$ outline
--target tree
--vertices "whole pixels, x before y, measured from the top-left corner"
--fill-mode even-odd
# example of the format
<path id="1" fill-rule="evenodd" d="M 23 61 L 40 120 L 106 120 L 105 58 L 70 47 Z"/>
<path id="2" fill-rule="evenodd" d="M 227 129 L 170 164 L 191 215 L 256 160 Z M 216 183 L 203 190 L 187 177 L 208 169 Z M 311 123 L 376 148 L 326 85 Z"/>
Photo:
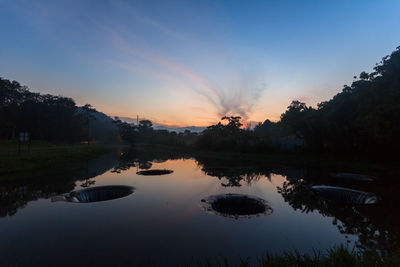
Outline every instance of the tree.
<path id="1" fill-rule="evenodd" d="M 32 139 L 38 139 L 61 142 L 75 142 L 80 141 L 83 135 L 84 127 L 83 128 L 84 121 L 81 116 L 76 116 L 76 105 L 73 99 L 66 97 L 35 93 L 29 91 L 28 87 L 22 85 L 15 81 L 10 81 L 0 77 L 0 122 L 2 126 L 0 129 L 0 138 L 7 139 L 14 139 L 19 131 L 29 132 Z"/>
<path id="2" fill-rule="evenodd" d="M 140 121 L 139 122 L 139 129 L 148 129 L 152 128 L 152 122 L 149 120 L 142 120 Z"/>
<path id="3" fill-rule="evenodd" d="M 93 114 L 94 111 L 97 111 L 89 104 L 85 104 L 82 108 L 85 112 L 86 121 L 87 129 L 87 143 L 89 146 L 91 139 L 91 122 L 95 120 L 96 120 L 96 118 Z"/>
<path id="4" fill-rule="evenodd" d="M 123 122 L 117 117 L 114 118 L 116 119 L 112 122 L 116 124 L 117 124 L 119 130 L 119 134 L 122 140 L 130 144 L 132 144 L 136 142 L 138 133 L 137 135 L 136 127 L 125 122 Z"/>
<path id="5" fill-rule="evenodd" d="M 361 72 L 358 80 L 353 81 L 350 86 L 345 85 L 341 92 L 336 95 L 330 100 L 319 103 L 316 110 L 298 101 L 294 101 L 281 116 L 281 123 L 306 140 L 310 147 L 315 150 L 322 149 L 329 151 L 352 153 L 357 152 L 365 152 L 376 155 L 387 155 L 395 154 L 400 148 L 400 126 L 399 122 L 400 114 L 400 46 L 388 56 L 383 57 L 381 61 L 375 65 L 373 73 Z"/>
<path id="6" fill-rule="evenodd" d="M 364 71 L 360 73 L 359 78 L 362 80 L 368 80 L 370 76 L 369 74 Z"/>
<path id="7" fill-rule="evenodd" d="M 228 122 L 227 126 L 232 128 L 239 129 L 243 124 L 240 122 L 241 118 L 240 116 L 225 116 L 221 118 L 222 122 L 223 120 L 227 120 Z"/>

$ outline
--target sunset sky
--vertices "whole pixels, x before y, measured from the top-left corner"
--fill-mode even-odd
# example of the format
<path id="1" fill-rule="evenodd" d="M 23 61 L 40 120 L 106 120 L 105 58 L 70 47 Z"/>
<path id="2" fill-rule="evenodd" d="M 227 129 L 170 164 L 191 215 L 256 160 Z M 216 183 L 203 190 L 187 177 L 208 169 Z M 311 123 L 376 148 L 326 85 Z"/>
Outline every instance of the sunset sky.
<path id="1" fill-rule="evenodd" d="M 277 120 L 294 98 L 312 105 L 330 98 L 362 71 L 370 71 L 376 62 L 400 45 L 400 1 L 202 1 L 36 1 L 0 0 L 0 77 L 18 81 L 35 91 L 73 97 L 79 106 L 90 102 L 96 109 L 113 116 L 136 117 L 147 118 L 159 123 L 177 126 L 205 126 L 216 122 L 223 114 L 240 115 L 249 121 Z"/>

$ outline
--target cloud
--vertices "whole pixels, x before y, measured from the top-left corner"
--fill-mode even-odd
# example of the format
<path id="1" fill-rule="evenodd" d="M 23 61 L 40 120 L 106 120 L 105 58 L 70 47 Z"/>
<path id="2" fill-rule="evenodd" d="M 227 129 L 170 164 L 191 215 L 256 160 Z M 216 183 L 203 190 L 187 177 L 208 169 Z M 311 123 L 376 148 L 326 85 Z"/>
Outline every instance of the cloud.
<path id="1" fill-rule="evenodd" d="M 111 3 L 113 3 L 117 9 L 121 12 L 128 13 L 129 15 L 135 19 L 135 21 L 141 24 L 152 27 L 153 28 L 164 34 L 176 39 L 184 40 L 185 41 L 189 41 L 189 39 L 184 35 L 172 29 L 167 27 L 162 23 L 158 22 L 158 21 L 145 16 L 141 14 L 137 8 L 136 8 L 132 5 L 126 2 L 122 1 L 115 1 L 115 0 Z"/>
<path id="2" fill-rule="evenodd" d="M 253 79 L 245 73 L 236 70 L 235 73 L 240 73 L 230 81 L 223 83 L 223 79 L 219 80 L 219 84 L 224 84 L 224 86 L 219 86 L 208 77 L 183 64 L 176 59 L 169 57 L 157 50 L 152 49 L 151 42 L 140 36 L 135 32 L 131 34 L 127 31 L 125 27 L 119 27 L 114 24 L 112 28 L 105 26 L 102 27 L 108 35 L 108 39 L 114 48 L 124 55 L 122 60 L 112 60 L 114 65 L 160 79 L 182 84 L 204 98 L 214 109 L 212 112 L 217 116 L 221 117 L 225 115 L 239 115 L 246 119 L 248 119 L 254 107 L 260 98 L 266 87 L 266 82 Z M 133 18 L 139 23 L 156 29 L 173 39 L 189 41 L 183 34 L 169 28 L 156 20 L 147 17 L 140 14 L 136 8 L 123 2 L 117 2 L 118 9 L 131 13 Z M 153 65 L 155 67 L 143 67 L 135 60 L 132 57 L 141 59 Z M 118 29 L 124 29 L 123 33 L 118 33 Z M 235 66 L 226 66 L 227 69 L 235 68 Z M 130 40 L 128 38 L 134 36 Z"/>
<path id="3" fill-rule="evenodd" d="M 231 115 L 239 115 L 246 119 L 248 118 L 253 108 L 266 88 L 266 82 L 260 82 L 257 84 L 256 80 L 251 80 L 247 77 L 241 79 L 236 86 L 236 89 L 232 88 L 226 92 L 217 86 L 205 77 L 197 73 L 191 69 L 175 61 L 162 56 L 156 52 L 150 52 L 145 49 L 139 49 L 125 41 L 119 38 L 114 38 L 113 42 L 116 48 L 126 53 L 149 61 L 163 67 L 168 71 L 176 75 L 174 76 L 168 75 L 164 73 L 157 73 L 153 72 L 155 76 L 171 80 L 176 79 L 186 84 L 186 86 L 205 98 L 207 101 L 215 107 L 218 116 Z M 126 63 L 119 65 L 124 65 L 125 68 L 135 69 L 139 69 Z"/>

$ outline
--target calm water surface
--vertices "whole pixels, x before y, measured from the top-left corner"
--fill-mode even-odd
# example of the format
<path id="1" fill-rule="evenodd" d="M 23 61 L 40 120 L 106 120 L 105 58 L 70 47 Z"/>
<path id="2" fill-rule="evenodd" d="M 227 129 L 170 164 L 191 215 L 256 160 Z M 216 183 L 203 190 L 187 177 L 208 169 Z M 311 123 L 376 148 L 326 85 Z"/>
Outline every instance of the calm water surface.
<path id="1" fill-rule="evenodd" d="M 57 174 L 0 181 L 0 265 L 78 265 L 109 265 L 113 264 L 158 265 L 174 265 L 201 261 L 207 258 L 226 257 L 232 262 L 249 257 L 253 262 L 267 251 L 279 253 L 285 250 L 296 249 L 303 252 L 309 252 L 314 248 L 323 250 L 339 244 L 347 244 L 352 247 L 377 249 L 384 253 L 389 253 L 394 250 L 399 239 L 399 214 L 395 187 L 388 189 L 381 184 L 361 183 L 346 183 L 333 181 L 317 171 L 296 169 L 288 167 L 270 167 L 263 163 L 215 159 L 204 157 L 184 157 L 163 152 L 135 152 L 114 153 L 89 162 L 73 171 Z M 201 200 L 215 194 L 238 193 L 256 196 L 267 201 L 274 211 L 270 215 L 248 218 L 235 219 L 206 212 L 200 208 Z M 377 193 L 381 201 L 376 205 L 358 206 L 330 203 L 317 198 L 310 193 L 309 186 L 329 184 Z M 74 190 L 101 185 L 129 185 L 135 187 L 135 193 L 126 197 L 109 201 L 87 203 L 51 202 L 51 197 Z M 146 169 L 171 169 L 174 173 L 160 176 L 143 176 L 135 173 Z"/>

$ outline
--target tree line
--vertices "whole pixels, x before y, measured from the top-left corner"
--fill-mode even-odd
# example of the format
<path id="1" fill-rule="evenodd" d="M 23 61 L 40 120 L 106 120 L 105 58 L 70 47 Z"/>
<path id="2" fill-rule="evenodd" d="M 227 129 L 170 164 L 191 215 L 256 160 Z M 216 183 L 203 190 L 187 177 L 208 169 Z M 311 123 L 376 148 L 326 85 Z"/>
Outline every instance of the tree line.
<path id="1" fill-rule="evenodd" d="M 293 133 L 305 140 L 311 150 L 322 151 L 383 153 L 399 151 L 400 147 L 400 46 L 390 55 L 384 57 L 373 69 L 371 73 L 362 72 L 358 77 L 354 75 L 354 80 L 350 86 L 344 85 L 343 90 L 330 100 L 319 103 L 316 109 L 298 101 L 293 101 L 286 111 L 281 116 L 280 123 Z"/>
<path id="2" fill-rule="evenodd" d="M 80 115 L 76 114 L 77 107 L 73 99 L 67 97 L 36 93 L 30 91 L 27 87 L 22 85 L 16 81 L 10 81 L 6 79 L 0 78 L 0 139 L 17 139 L 20 132 L 28 132 L 33 140 L 34 139 L 69 143 L 83 141 L 87 135 L 87 120 L 84 115 Z"/>
<path id="3" fill-rule="evenodd" d="M 353 76 L 354 80 L 351 85 L 344 85 L 342 91 L 329 100 L 319 103 L 316 108 L 309 106 L 297 100 L 293 101 L 277 122 L 266 121 L 257 125 L 253 131 L 240 128 L 240 117 L 225 117 L 221 120 L 229 119 L 229 123 L 225 126 L 220 123 L 209 127 L 199 135 L 197 144 L 201 147 L 205 148 L 209 147 L 217 149 L 226 148 L 242 150 L 263 151 L 272 151 L 286 146 L 289 148 L 320 152 L 351 153 L 363 153 L 380 155 L 397 153 L 400 149 L 400 46 L 389 55 L 384 57 L 375 66 L 372 73 L 361 72 L 359 76 Z"/>
<path id="4" fill-rule="evenodd" d="M 241 116 L 224 116 L 219 123 L 210 126 L 200 133 L 187 131 L 179 133 L 153 129 L 151 120 L 141 120 L 138 125 L 131 124 L 121 121 L 117 116 L 112 122 L 117 126 L 121 140 L 130 143 L 147 143 L 189 147 L 205 150 L 218 150 L 248 152 L 271 152 L 279 150 L 304 150 L 320 152 L 381 154 L 396 153 L 400 148 L 400 46 L 396 50 L 376 64 L 371 73 L 363 72 L 358 76 L 354 76 L 354 80 L 351 85 L 345 85 L 341 91 L 331 99 L 320 103 L 315 107 L 308 106 L 304 103 L 297 100 L 293 101 L 277 122 L 265 121 L 257 125 L 254 129 L 244 128 Z M 82 108 L 87 111 L 76 113 L 77 107 L 73 99 L 66 97 L 35 93 L 30 92 L 27 87 L 16 82 L 0 78 L 0 139 L 15 138 L 18 132 L 25 131 L 31 133 L 32 138 L 52 141 L 75 142 L 90 139 L 90 114 L 93 110 L 89 104 Z"/>
<path id="5" fill-rule="evenodd" d="M 183 134 L 171 133 L 164 131 L 151 131 L 151 122 L 138 126 L 138 130 L 131 137 L 136 141 L 180 145 L 189 145 L 197 149 L 251 152 L 268 152 L 285 149 L 293 150 L 297 149 L 318 152 L 383 154 L 396 153 L 400 148 L 400 46 L 389 55 L 384 57 L 380 62 L 376 64 L 371 73 L 363 72 L 358 76 L 354 76 L 354 80 L 351 85 L 344 85 L 342 91 L 329 100 L 319 103 L 315 108 L 297 100 L 293 101 L 277 122 L 272 122 L 268 120 L 258 124 L 254 129 L 244 129 L 240 116 L 224 116 L 219 123 L 211 126 L 199 134 L 187 132 Z M 129 129 L 129 124 L 123 124 L 125 129 Z"/>

